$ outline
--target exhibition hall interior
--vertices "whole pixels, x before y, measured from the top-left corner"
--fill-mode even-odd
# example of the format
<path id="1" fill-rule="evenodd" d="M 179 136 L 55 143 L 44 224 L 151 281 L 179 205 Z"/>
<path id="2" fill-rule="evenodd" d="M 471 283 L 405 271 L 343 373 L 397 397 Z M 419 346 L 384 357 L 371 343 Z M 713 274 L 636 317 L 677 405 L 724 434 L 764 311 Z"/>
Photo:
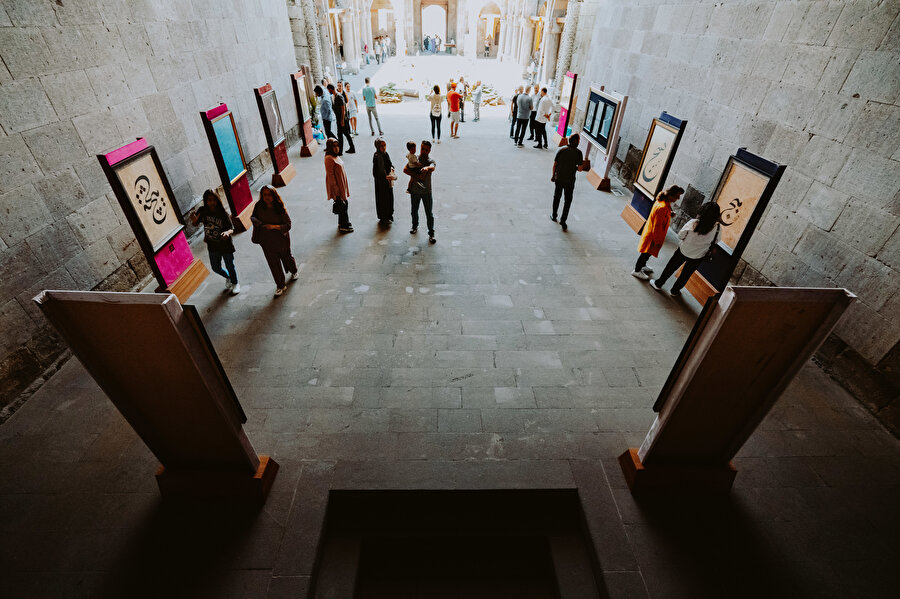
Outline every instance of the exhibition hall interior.
<path id="1" fill-rule="evenodd" d="M 875 0 L 0 0 L 0 596 L 7 598 L 568 598 L 895 597 L 900 576 L 900 1 Z"/>

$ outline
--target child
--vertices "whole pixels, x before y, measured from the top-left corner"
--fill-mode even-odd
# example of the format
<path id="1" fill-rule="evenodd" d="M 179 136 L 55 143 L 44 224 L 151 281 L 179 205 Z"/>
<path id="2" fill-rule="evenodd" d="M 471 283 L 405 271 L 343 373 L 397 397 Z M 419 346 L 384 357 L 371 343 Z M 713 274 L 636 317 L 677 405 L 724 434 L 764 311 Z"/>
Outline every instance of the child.
<path id="1" fill-rule="evenodd" d="M 421 170 L 421 165 L 418 161 L 416 153 L 417 148 L 415 142 L 409 141 L 406 145 L 408 152 L 406 156 L 408 162 L 407 167 L 413 173 L 418 174 Z M 407 193 L 411 193 L 411 188 L 413 177 L 411 176 L 407 191 Z"/>
<path id="2" fill-rule="evenodd" d="M 664 243 L 672 214 L 671 205 L 679 200 L 684 191 L 680 186 L 673 186 L 658 194 L 643 230 L 638 249 L 640 253 L 632 275 L 641 280 L 648 280 L 654 269 L 646 267 L 650 256 L 657 257 Z"/>
<path id="3" fill-rule="evenodd" d="M 721 213 L 719 206 L 713 202 L 708 202 L 700 208 L 697 218 L 688 221 L 677 235 L 681 240 L 680 245 L 666 265 L 662 273 L 658 279 L 649 281 L 649 285 L 660 292 L 667 279 L 684 263 L 682 271 L 671 289 L 670 294 L 676 297 L 681 295 L 681 290 L 701 263 L 712 249 L 718 240 L 720 232 L 719 224 Z"/>

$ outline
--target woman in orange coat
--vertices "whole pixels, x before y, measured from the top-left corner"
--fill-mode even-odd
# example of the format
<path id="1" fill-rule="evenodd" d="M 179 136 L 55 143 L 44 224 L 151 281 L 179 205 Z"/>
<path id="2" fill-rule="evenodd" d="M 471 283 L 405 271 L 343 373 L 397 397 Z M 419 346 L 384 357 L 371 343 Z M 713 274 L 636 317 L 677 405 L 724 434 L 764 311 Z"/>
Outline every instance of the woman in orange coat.
<path id="1" fill-rule="evenodd" d="M 672 215 L 671 205 L 679 200 L 684 191 L 680 186 L 673 186 L 658 194 L 645 224 L 638 248 L 640 255 L 637 260 L 632 276 L 642 280 L 648 280 L 650 275 L 654 270 L 646 266 L 650 256 L 657 257 L 664 243 Z"/>

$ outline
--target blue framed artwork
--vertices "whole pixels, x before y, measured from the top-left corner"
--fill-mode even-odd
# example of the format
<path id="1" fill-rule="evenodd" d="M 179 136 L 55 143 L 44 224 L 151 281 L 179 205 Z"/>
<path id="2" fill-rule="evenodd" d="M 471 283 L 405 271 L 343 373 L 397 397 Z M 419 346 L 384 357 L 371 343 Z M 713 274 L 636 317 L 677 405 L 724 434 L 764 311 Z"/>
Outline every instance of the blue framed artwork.
<path id="1" fill-rule="evenodd" d="M 238 137 L 232 113 L 228 112 L 211 122 L 226 171 L 230 182 L 232 183 L 247 171 L 241 146 Z"/>

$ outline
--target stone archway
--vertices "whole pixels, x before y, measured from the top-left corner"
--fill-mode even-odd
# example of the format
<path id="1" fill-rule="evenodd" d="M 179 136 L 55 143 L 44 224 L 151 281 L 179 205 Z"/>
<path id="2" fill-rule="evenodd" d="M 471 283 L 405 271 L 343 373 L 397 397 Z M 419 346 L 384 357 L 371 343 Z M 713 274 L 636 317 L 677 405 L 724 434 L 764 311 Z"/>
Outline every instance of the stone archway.
<path id="1" fill-rule="evenodd" d="M 421 50 L 424 36 L 423 31 L 422 13 L 425 8 L 436 5 L 444 8 L 446 16 L 446 30 L 445 35 L 442 35 L 442 41 L 446 44 L 450 43 L 457 44 L 459 43 L 457 22 L 458 18 L 458 0 L 412 0 L 412 23 L 413 39 L 411 47 L 413 54 L 415 50 Z"/>
<path id="2" fill-rule="evenodd" d="M 493 2 L 489 2 L 482 7 L 477 16 L 477 24 L 474 42 L 477 51 L 477 55 L 486 58 L 496 58 L 500 42 L 500 29 L 501 11 L 498 5 Z"/>

